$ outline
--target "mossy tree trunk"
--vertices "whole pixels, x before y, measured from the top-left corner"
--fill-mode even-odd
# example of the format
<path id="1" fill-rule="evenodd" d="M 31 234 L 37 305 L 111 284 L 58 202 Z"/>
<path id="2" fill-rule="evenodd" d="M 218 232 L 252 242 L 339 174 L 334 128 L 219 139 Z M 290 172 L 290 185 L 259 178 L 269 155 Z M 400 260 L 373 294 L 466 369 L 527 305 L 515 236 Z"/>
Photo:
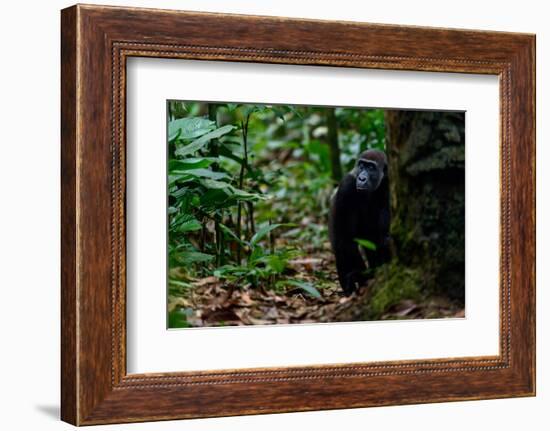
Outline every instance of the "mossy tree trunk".
<path id="1" fill-rule="evenodd" d="M 336 312 L 333 321 L 368 320 L 379 319 L 393 306 L 406 299 L 419 301 L 434 294 L 444 295 L 462 305 L 464 300 L 465 272 L 465 157 L 464 114 L 453 112 L 387 111 L 385 115 L 386 125 L 386 151 L 388 156 L 391 203 L 391 235 L 394 248 L 394 258 L 392 262 L 377 269 L 368 289 L 361 290 L 351 303 Z"/>
<path id="2" fill-rule="evenodd" d="M 449 112 L 399 111 L 386 111 L 387 146 L 392 204 L 392 220 L 391 231 L 398 263 L 415 270 L 422 275 L 422 289 L 425 293 L 438 292 L 459 300 L 464 298 L 465 266 L 465 160 L 464 113 Z"/>

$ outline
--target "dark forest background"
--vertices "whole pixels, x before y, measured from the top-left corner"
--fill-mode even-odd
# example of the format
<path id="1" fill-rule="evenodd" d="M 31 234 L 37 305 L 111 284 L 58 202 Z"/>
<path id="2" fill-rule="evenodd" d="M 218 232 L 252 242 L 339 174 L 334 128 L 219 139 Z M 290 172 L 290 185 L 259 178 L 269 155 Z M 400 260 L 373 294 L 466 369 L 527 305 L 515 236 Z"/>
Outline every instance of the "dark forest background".
<path id="1" fill-rule="evenodd" d="M 464 113 L 444 112 L 168 101 L 168 251 L 169 265 L 168 326 L 172 328 L 231 325 L 305 323 L 388 319 L 464 317 L 464 212 L 465 198 L 464 169 Z M 342 297 L 327 232 L 330 198 L 341 177 L 352 168 L 358 153 L 369 148 L 384 150 L 388 154 L 392 215 L 391 231 L 393 261 L 371 272 L 368 284 L 350 297 Z"/>

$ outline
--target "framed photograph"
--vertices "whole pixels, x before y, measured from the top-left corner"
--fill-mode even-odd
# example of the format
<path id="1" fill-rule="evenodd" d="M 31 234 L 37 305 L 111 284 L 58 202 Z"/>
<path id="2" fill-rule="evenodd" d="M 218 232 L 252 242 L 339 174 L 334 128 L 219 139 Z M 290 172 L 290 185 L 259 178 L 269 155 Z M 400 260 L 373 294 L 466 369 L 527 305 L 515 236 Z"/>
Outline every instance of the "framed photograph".
<path id="1" fill-rule="evenodd" d="M 62 10 L 62 347 L 62 420 L 83 425 L 528 396 L 535 395 L 535 35 L 81 5 Z"/>

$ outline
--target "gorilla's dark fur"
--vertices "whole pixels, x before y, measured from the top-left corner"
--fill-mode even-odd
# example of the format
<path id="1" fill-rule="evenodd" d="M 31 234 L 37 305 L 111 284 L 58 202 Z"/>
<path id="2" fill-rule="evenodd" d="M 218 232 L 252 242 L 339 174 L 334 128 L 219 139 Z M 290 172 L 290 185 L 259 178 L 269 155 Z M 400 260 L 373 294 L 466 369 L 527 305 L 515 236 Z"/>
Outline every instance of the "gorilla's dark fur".
<path id="1" fill-rule="evenodd" d="M 332 247 L 335 255 L 339 281 L 345 295 L 351 295 L 365 280 L 366 264 L 360 252 L 359 245 L 355 240 L 360 239 L 368 240 L 376 246 L 376 250 L 364 249 L 369 268 L 373 268 L 389 260 L 391 256 L 389 232 L 390 220 L 390 206 L 389 183 L 386 154 L 378 150 L 367 150 L 360 155 L 353 170 L 345 175 L 331 201 L 331 207 L 329 223 L 329 234 Z"/>

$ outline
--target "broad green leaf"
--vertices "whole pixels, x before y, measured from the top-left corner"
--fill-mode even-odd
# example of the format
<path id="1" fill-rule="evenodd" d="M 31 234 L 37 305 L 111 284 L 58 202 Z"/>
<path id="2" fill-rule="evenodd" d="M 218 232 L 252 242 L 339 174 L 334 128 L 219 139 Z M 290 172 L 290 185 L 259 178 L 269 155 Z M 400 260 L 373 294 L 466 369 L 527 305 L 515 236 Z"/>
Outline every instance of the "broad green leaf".
<path id="1" fill-rule="evenodd" d="M 376 250 L 376 245 L 372 242 L 368 240 L 356 238 L 353 240 L 363 247 L 370 250 Z"/>
<path id="2" fill-rule="evenodd" d="M 214 270 L 213 275 L 221 279 L 225 279 L 229 277 L 234 277 L 236 276 L 238 277 L 249 274 L 249 269 L 245 267 L 232 265 L 224 265 Z"/>
<path id="3" fill-rule="evenodd" d="M 182 131 L 181 128 L 178 128 L 175 132 L 175 133 L 171 135 L 169 133 L 169 141 L 170 143 L 177 140 L 180 136 Z"/>
<path id="4" fill-rule="evenodd" d="M 197 138 L 209 132 L 215 128 L 215 122 L 202 117 L 194 117 L 192 118 L 183 118 L 172 121 L 169 122 L 168 129 L 169 141 L 176 139 L 189 140 Z"/>
<path id="5" fill-rule="evenodd" d="M 227 189 L 208 189 L 205 193 L 200 196 L 200 201 L 199 203 L 201 206 L 211 208 L 209 207 L 220 208 L 225 207 L 229 197 Z"/>
<path id="6" fill-rule="evenodd" d="M 195 153 L 196 152 L 203 148 L 210 141 L 208 140 L 203 140 L 201 141 L 199 137 L 199 140 L 196 140 L 191 143 L 187 145 L 181 146 L 180 147 L 176 149 L 175 154 L 177 156 L 183 157 L 184 156 Z"/>
<path id="7" fill-rule="evenodd" d="M 244 162 L 242 158 L 237 155 L 230 150 L 227 145 L 221 145 L 219 149 L 219 153 L 220 155 L 228 158 L 235 161 L 236 162 L 241 165 Z"/>
<path id="8" fill-rule="evenodd" d="M 190 193 L 192 193 L 188 187 L 184 187 L 180 188 L 176 188 L 172 190 L 169 191 L 169 195 L 179 200 L 182 197 Z"/>
<path id="9" fill-rule="evenodd" d="M 217 160 L 214 158 L 186 158 L 181 160 L 177 159 L 173 159 L 169 160 L 168 167 L 168 172 L 177 171 L 175 170 L 181 171 L 193 169 L 197 169 L 206 168 Z"/>
<path id="10" fill-rule="evenodd" d="M 201 184 L 203 184 L 206 188 L 213 189 L 226 189 L 232 187 L 228 183 L 221 181 L 210 179 L 204 178 L 206 179 L 201 179 Z"/>
<path id="11" fill-rule="evenodd" d="M 180 288 L 185 289 L 193 287 L 190 283 L 179 280 L 177 280 L 170 278 L 169 281 L 169 285 L 172 285 Z"/>
<path id="12" fill-rule="evenodd" d="M 184 172 L 186 173 L 196 177 L 213 179 L 214 180 L 229 178 L 228 174 L 224 172 L 213 171 L 208 169 L 191 169 Z"/>
<path id="13" fill-rule="evenodd" d="M 245 117 L 245 118 L 250 115 L 254 112 L 257 111 L 257 107 L 256 105 L 246 104 L 247 105 L 243 105 L 241 109 L 243 117 Z"/>
<path id="14" fill-rule="evenodd" d="M 270 224 L 272 225 L 267 225 L 260 229 L 255 233 L 251 239 L 250 243 L 251 247 L 253 247 L 263 238 L 270 232 L 275 229 L 282 226 L 288 226 L 288 224 Z"/>
<path id="15" fill-rule="evenodd" d="M 239 238 L 230 228 L 225 225 L 220 223 L 220 228 L 234 240 L 241 244 L 242 245 L 247 245 L 249 244 L 245 241 Z"/>
<path id="16" fill-rule="evenodd" d="M 215 256 L 195 251 L 182 251 L 180 252 L 176 252 L 174 257 L 178 262 L 186 264 L 190 263 L 199 262 L 207 262 L 212 260 Z"/>
<path id="17" fill-rule="evenodd" d="M 190 154 L 192 154 L 199 150 L 207 144 L 211 139 L 215 139 L 220 137 L 232 131 L 236 127 L 232 125 L 226 125 L 222 127 L 210 132 L 203 135 L 189 144 L 184 146 L 182 146 L 175 151 L 176 155 L 181 157 Z"/>
<path id="18" fill-rule="evenodd" d="M 266 263 L 266 265 L 272 269 L 275 273 L 280 274 L 286 269 L 288 263 L 287 259 L 277 254 L 266 255 L 262 260 Z"/>
<path id="19" fill-rule="evenodd" d="M 168 178 L 168 185 L 171 186 L 175 184 L 177 182 L 182 183 L 190 181 L 196 179 L 196 177 L 191 175 L 186 172 L 176 172 L 174 173 L 169 175 Z"/>
<path id="20" fill-rule="evenodd" d="M 217 172 L 206 169 L 191 169 L 184 171 L 179 171 L 175 170 L 169 175 L 168 182 L 169 185 L 172 185 L 177 182 L 183 183 L 195 179 L 202 179 L 217 180 L 229 178 L 227 174 L 223 172 Z M 230 184 L 225 183 L 224 187 L 228 187 Z M 209 188 L 213 187 L 205 186 Z"/>
<path id="21" fill-rule="evenodd" d="M 178 252 L 182 250 L 187 251 L 195 251 L 193 247 L 190 243 L 180 243 L 182 244 L 173 245 L 169 245 L 169 250 L 171 253 L 174 252 L 178 251 Z"/>
<path id="22" fill-rule="evenodd" d="M 322 299 L 322 297 L 318 290 L 314 287 L 312 283 L 308 282 L 304 282 L 296 280 L 287 280 L 286 283 L 299 288 L 303 290 L 310 295 L 318 299 Z"/>
<path id="23" fill-rule="evenodd" d="M 190 214 L 183 213 L 176 216 L 172 217 L 171 222 L 170 224 L 173 226 L 186 222 L 190 221 L 195 220 L 194 216 Z"/>
<path id="24" fill-rule="evenodd" d="M 201 223 L 197 220 L 196 219 L 192 219 L 181 223 L 176 225 L 176 230 L 181 233 L 200 230 L 202 227 Z"/>
<path id="25" fill-rule="evenodd" d="M 263 262 L 265 263 L 263 259 L 265 257 L 264 254 L 264 248 L 258 245 L 254 246 L 253 247 L 251 243 L 252 251 L 249 257 L 249 265 L 254 266 L 255 266 L 259 263 Z"/>
<path id="26" fill-rule="evenodd" d="M 272 198 L 268 195 L 260 194 L 247 192 L 243 190 L 235 188 L 236 187 L 230 187 L 231 191 L 234 196 L 239 200 L 244 201 L 248 201 L 253 200 L 251 201 L 260 200 L 266 200 Z"/>

